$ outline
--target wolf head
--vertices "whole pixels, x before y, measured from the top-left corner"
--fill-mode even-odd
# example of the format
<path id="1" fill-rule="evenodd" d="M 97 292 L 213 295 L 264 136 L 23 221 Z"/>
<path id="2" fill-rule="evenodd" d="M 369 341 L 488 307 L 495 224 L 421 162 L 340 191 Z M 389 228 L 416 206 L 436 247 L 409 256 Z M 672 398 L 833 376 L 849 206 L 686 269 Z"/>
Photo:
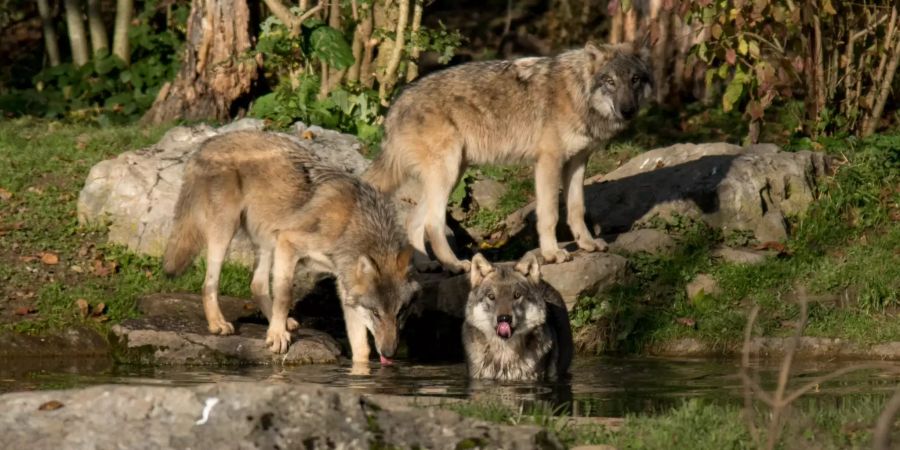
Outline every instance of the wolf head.
<path id="1" fill-rule="evenodd" d="M 367 255 L 359 256 L 352 274 L 346 281 L 343 303 L 348 307 L 353 308 L 363 320 L 368 330 L 372 333 L 377 349 L 383 361 L 394 356 L 398 344 L 399 334 L 410 311 L 411 301 L 420 288 L 419 284 L 411 278 L 410 267 L 412 248 L 407 246 L 393 257 L 381 258 L 373 258 Z"/>
<path id="2" fill-rule="evenodd" d="M 543 300 L 537 296 L 537 287 L 540 282 L 540 266 L 536 257 L 532 254 L 526 255 L 514 267 L 510 267 L 490 264 L 481 254 L 477 254 L 472 260 L 470 275 L 471 288 L 466 308 L 466 321 L 487 336 L 495 335 L 505 340 L 521 335 L 525 335 L 546 322 L 546 306 Z"/>
<path id="3" fill-rule="evenodd" d="M 634 117 L 644 102 L 652 93 L 652 76 L 649 62 L 650 54 L 646 38 L 632 43 L 613 45 L 596 45 L 589 43 L 584 48 L 590 62 L 592 76 L 590 84 L 590 107 L 605 119 L 623 124 Z"/>

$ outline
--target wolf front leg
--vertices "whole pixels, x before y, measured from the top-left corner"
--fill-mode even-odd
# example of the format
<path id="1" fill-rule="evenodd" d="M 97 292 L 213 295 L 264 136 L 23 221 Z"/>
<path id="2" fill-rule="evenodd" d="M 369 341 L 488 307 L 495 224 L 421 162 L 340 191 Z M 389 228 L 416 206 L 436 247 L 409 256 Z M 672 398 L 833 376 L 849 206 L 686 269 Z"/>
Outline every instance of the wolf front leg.
<path id="1" fill-rule="evenodd" d="M 348 338 L 350 344 L 353 363 L 367 363 L 369 359 L 370 349 L 368 342 L 367 328 L 364 319 L 355 307 L 346 305 L 342 303 L 342 307 L 345 321 Z"/>
<path id="2" fill-rule="evenodd" d="M 595 240 L 585 223 L 584 180 L 585 167 L 593 149 L 586 149 L 573 156 L 563 167 L 563 182 L 564 194 L 567 204 L 567 223 L 574 238 L 580 248 L 587 251 L 604 251 L 608 245 L 601 239 Z"/>
<path id="3" fill-rule="evenodd" d="M 272 315 L 272 300 L 270 292 L 270 282 L 272 265 L 273 251 L 271 245 L 259 245 L 257 249 L 256 263 L 251 284 L 251 289 L 254 299 L 267 320 L 271 321 Z M 294 318 L 287 317 L 287 328 L 290 332 L 299 328 L 299 324 Z"/>
<path id="4" fill-rule="evenodd" d="M 554 152 L 544 152 L 538 156 L 535 168 L 536 212 L 541 254 L 545 263 L 564 262 L 569 259 L 568 253 L 563 249 L 559 248 L 556 236 L 556 227 L 558 220 L 558 198 L 562 166 L 559 154 Z"/>
<path id="5" fill-rule="evenodd" d="M 274 301 L 265 343 L 273 353 L 286 353 L 290 345 L 291 335 L 287 328 L 288 313 L 291 305 L 291 294 L 293 282 L 293 277 L 298 257 L 298 253 L 292 242 L 282 236 L 278 236 L 274 251 L 273 270 L 273 293 Z"/>

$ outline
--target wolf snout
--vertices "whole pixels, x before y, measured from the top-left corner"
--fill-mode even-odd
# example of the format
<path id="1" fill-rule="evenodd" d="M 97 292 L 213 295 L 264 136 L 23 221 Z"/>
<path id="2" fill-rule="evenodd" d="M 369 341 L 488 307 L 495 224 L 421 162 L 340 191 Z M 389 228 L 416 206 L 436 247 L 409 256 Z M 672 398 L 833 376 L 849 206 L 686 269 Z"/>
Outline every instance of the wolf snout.
<path id="1" fill-rule="evenodd" d="M 497 317 L 497 327 L 496 329 L 497 335 L 503 339 L 508 339 L 512 334 L 513 330 L 511 325 L 512 317 L 509 315 L 501 315 Z"/>

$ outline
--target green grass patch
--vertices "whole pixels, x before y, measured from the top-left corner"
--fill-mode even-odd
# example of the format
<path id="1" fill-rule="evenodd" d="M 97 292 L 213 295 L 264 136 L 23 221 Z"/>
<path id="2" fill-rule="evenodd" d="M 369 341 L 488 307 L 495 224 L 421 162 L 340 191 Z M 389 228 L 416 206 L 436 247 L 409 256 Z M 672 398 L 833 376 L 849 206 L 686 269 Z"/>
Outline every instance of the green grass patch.
<path id="1" fill-rule="evenodd" d="M 646 345 L 686 337 L 697 338 L 713 344 L 732 345 L 741 339 L 747 312 L 753 304 L 761 307 L 757 332 L 769 336 L 791 335 L 799 318 L 798 299 L 810 303 L 807 335 L 848 339 L 865 344 L 900 340 L 900 321 L 895 320 L 900 303 L 900 135 L 879 135 L 862 141 L 830 141 L 826 151 L 844 154 L 848 160 L 833 175 L 821 181 L 819 198 L 803 217 L 791 218 L 792 236 L 786 243 L 786 255 L 769 258 L 764 264 L 749 266 L 719 263 L 709 253 L 717 245 L 753 245 L 752 238 L 740 235 L 724 236 L 699 224 L 675 221 L 653 225 L 681 234 L 678 249 L 670 256 L 630 255 L 630 262 L 635 275 L 631 281 L 594 298 L 582 299 L 571 315 L 579 344 L 587 351 L 639 350 Z M 708 273 L 717 280 L 722 290 L 719 295 L 703 295 L 693 300 L 687 300 L 685 285 L 699 273 Z"/>
<path id="2" fill-rule="evenodd" d="M 0 186 L 9 198 L 0 201 L 0 291 L 4 299 L 0 306 L 0 327 L 26 332 L 37 332 L 83 321 L 75 305 L 76 300 L 84 299 L 92 305 L 105 304 L 109 324 L 135 315 L 135 301 L 141 295 L 154 292 L 181 291 L 199 292 L 203 277 L 203 264 L 197 264 L 181 277 L 170 280 L 162 274 L 159 259 L 135 254 L 120 246 L 107 244 L 105 230 L 100 227 L 78 225 L 76 213 L 77 197 L 91 167 L 101 160 L 113 157 L 122 152 L 147 146 L 158 141 L 165 129 L 122 126 L 102 128 L 85 124 L 73 124 L 24 118 L 0 122 Z M 222 294 L 241 296 L 249 296 L 249 270 L 228 263 L 222 272 Z M 43 252 L 58 255 L 58 264 L 43 264 L 39 257 Z M 37 311 L 26 315 L 15 314 L 19 308 L 29 308 Z"/>
<path id="3" fill-rule="evenodd" d="M 719 404 L 693 399 L 669 410 L 627 415 L 621 428 L 613 429 L 601 423 L 594 424 L 572 421 L 539 404 L 530 409 L 516 409 L 494 402 L 465 402 L 445 406 L 464 416 L 492 422 L 514 425 L 527 424 L 541 426 L 553 432 L 567 446 L 603 444 L 625 449 L 660 449 L 687 448 L 701 450 L 750 449 L 758 448 L 749 429 L 744 411 L 736 406 Z M 855 449 L 872 448 L 872 429 L 887 400 L 882 395 L 864 395 L 836 400 L 832 399 L 800 398 L 785 413 L 784 428 L 775 448 L 782 449 L 808 448 L 827 449 Z M 769 412 L 766 408 L 758 407 L 751 412 L 757 427 L 761 429 L 759 438 L 765 443 Z M 895 426 L 893 432 L 895 439 L 900 429 Z"/>

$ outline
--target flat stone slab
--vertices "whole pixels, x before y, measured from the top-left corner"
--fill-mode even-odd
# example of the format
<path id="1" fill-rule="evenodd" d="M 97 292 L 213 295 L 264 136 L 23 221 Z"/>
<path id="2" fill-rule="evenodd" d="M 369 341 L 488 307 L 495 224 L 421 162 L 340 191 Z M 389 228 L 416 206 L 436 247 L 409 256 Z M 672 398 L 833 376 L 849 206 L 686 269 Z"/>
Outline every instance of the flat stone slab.
<path id="1" fill-rule="evenodd" d="M 555 435 L 539 427 L 499 425 L 462 417 L 451 411 L 428 408 L 415 408 L 381 400 L 380 396 L 364 396 L 350 391 L 305 384 L 278 384 L 225 382 L 191 387 L 103 385 L 74 390 L 25 392 L 0 395 L 0 448 L 57 449 L 90 449 L 123 448 L 138 450 L 179 448 L 214 449 L 300 448 L 313 449 L 427 448 L 432 449 L 481 448 L 488 449 L 564 449 Z"/>
<path id="2" fill-rule="evenodd" d="M 143 314 L 141 318 L 127 320 L 111 328 L 129 360 L 144 363 L 200 365 L 231 364 L 300 364 L 337 363 L 341 353 L 340 345 L 329 335 L 320 331 L 304 328 L 294 331 L 291 346 L 288 352 L 282 355 L 273 354 L 265 347 L 266 324 L 262 323 L 252 301 L 228 297 L 220 297 L 220 304 L 226 319 L 233 321 L 236 331 L 234 335 L 224 336 L 213 335 L 208 332 L 200 296 L 193 294 L 154 294 L 140 299 L 137 306 Z"/>

